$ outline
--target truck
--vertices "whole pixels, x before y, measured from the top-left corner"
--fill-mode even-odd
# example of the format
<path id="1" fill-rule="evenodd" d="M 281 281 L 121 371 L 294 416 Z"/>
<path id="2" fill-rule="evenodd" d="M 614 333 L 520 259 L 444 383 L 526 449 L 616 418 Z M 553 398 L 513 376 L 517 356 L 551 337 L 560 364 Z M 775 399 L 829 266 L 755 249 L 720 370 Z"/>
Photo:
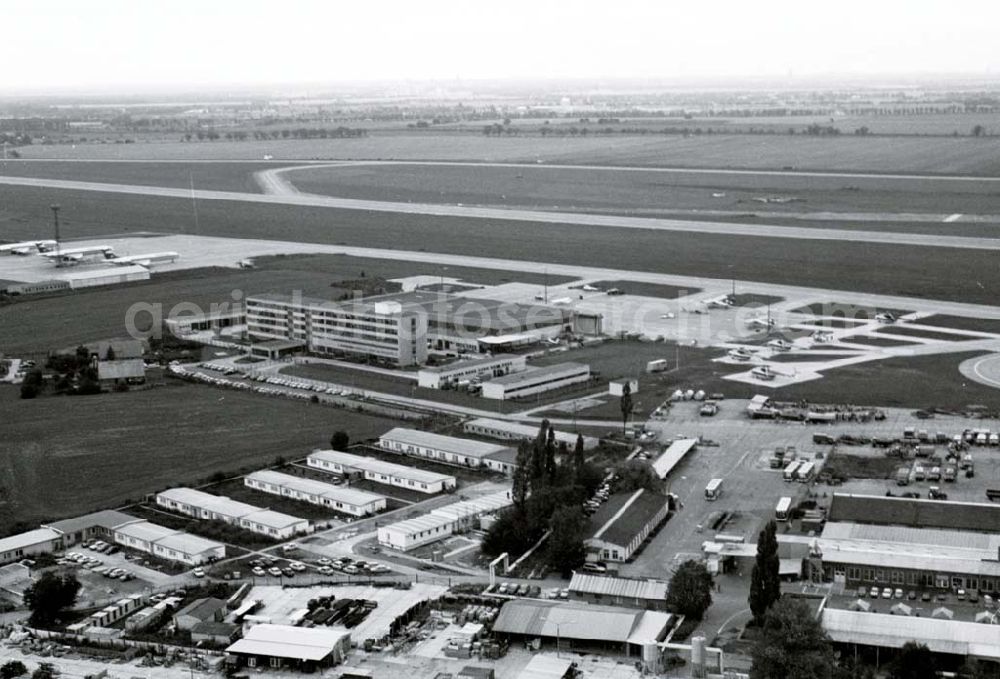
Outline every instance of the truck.
<path id="1" fill-rule="evenodd" d="M 795 480 L 797 471 L 802 462 L 799 460 L 794 460 L 785 467 L 783 474 L 783 480 L 786 482 L 791 482 Z"/>
<path id="2" fill-rule="evenodd" d="M 910 469 L 904 466 L 897 469 L 895 476 L 896 484 L 900 486 L 904 486 L 909 484 L 910 474 Z"/>
<path id="3" fill-rule="evenodd" d="M 956 468 L 952 466 L 949 466 L 944 469 L 943 477 L 945 482 L 955 482 L 957 475 Z"/>
<path id="4" fill-rule="evenodd" d="M 811 462 L 804 462 L 796 471 L 796 480 L 803 483 L 808 483 L 812 478 L 815 467 L 815 464 Z"/>
<path id="5" fill-rule="evenodd" d="M 925 468 L 921 465 L 918 464 L 913 467 L 913 477 L 915 481 L 924 481 L 926 478 L 926 472 Z"/>
<path id="6" fill-rule="evenodd" d="M 933 481 L 940 481 L 941 477 L 941 471 L 940 467 L 935 466 L 930 469 L 927 476 L 928 480 Z"/>
<path id="7" fill-rule="evenodd" d="M 662 372 L 667 369 L 668 365 L 667 359 L 658 359 L 647 362 L 646 371 L 648 373 L 655 373 Z"/>

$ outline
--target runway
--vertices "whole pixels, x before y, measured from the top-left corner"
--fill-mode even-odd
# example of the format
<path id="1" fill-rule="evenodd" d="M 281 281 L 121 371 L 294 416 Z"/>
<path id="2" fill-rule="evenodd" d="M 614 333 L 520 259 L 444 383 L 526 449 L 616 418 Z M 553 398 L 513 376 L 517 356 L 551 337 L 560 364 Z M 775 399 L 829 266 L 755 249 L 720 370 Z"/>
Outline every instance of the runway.
<path id="1" fill-rule="evenodd" d="M 753 224 L 734 224 L 730 223 L 529 210 L 349 199 L 294 193 L 270 194 L 190 189 L 6 176 L 1 176 L 0 181 L 3 185 L 150 196 L 207 201 L 236 201 L 269 204 L 472 219 L 498 220 L 622 229 L 633 229 L 826 241 L 843 241 L 938 248 L 954 248 L 976 250 L 1000 250 L 1000 239 L 929 234 L 814 228 Z"/>

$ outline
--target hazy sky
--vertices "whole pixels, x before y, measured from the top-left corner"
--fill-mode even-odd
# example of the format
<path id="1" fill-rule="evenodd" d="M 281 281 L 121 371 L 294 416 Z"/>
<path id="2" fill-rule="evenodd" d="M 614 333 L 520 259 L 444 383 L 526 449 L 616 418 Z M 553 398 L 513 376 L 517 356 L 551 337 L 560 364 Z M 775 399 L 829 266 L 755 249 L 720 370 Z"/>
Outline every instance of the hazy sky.
<path id="1" fill-rule="evenodd" d="M 995 0 L 840 0 L 831 4 L 801 0 L 709 0 L 702 2 L 667 0 L 617 0 L 562 2 L 546 0 L 413 0 L 409 1 L 267 0 L 0 0 L 5 29 L 0 45 L 0 91 L 48 91 L 67 88 L 107 90 L 124 86 L 154 88 L 227 84 L 327 82 L 396 79 L 615 77 L 676 78 L 930 72 L 1000 73 L 996 31 L 1000 21 L 1000 3 Z"/>

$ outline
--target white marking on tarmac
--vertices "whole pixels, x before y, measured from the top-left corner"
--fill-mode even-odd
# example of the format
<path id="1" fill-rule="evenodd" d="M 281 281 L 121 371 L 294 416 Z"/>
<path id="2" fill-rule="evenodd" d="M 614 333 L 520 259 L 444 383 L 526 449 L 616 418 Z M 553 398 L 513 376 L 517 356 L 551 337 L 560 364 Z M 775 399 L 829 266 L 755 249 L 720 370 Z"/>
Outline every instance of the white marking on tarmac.
<path id="1" fill-rule="evenodd" d="M 961 213 L 954 213 L 943 220 L 944 223 L 950 223 L 955 222 L 960 219 L 964 215 Z"/>

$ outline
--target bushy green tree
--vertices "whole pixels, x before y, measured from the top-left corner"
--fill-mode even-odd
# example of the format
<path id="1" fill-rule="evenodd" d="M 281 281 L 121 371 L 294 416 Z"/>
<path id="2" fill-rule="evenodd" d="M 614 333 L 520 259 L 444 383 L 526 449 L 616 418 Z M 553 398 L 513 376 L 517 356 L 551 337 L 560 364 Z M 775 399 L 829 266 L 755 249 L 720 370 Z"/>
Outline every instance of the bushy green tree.
<path id="1" fill-rule="evenodd" d="M 618 493 L 632 492 L 641 489 L 657 492 L 661 489 L 662 483 L 649 463 L 643 460 L 634 459 L 620 464 L 611 483 L 613 492 Z"/>
<path id="2" fill-rule="evenodd" d="M 27 668 L 24 663 L 18 660 L 11 660 L 0 666 L 0 679 L 13 679 L 27 674 Z"/>
<path id="3" fill-rule="evenodd" d="M 711 592 L 713 587 L 713 578 L 702 562 L 693 560 L 688 560 L 681 564 L 673 575 L 670 581 L 667 594 L 667 606 L 674 613 L 700 620 L 712 602 Z"/>
<path id="4" fill-rule="evenodd" d="M 627 428 L 627 423 L 632 411 L 632 399 L 630 382 L 626 381 L 623 387 L 620 399 L 620 409 L 623 421 L 623 435 Z"/>
<path id="5" fill-rule="evenodd" d="M 573 570 L 583 564 L 586 554 L 584 543 L 586 537 L 587 521 L 586 517 L 579 506 L 563 506 L 556 509 L 552 515 L 549 527 L 551 531 L 548 541 L 548 559 L 551 566 L 564 575 L 568 575 Z"/>
<path id="6" fill-rule="evenodd" d="M 890 667 L 890 672 L 889 676 L 893 679 L 934 679 L 937 675 L 935 656 L 925 644 L 920 644 L 913 640 L 905 643 L 896 656 Z"/>
<path id="7" fill-rule="evenodd" d="M 751 679 L 833 679 L 836 675 L 836 661 L 830 641 L 817 618 L 807 604 L 799 599 L 787 597 L 776 601 L 764 616 L 759 636 L 752 649 L 752 660 Z"/>
<path id="8" fill-rule="evenodd" d="M 74 604 L 81 585 L 74 575 L 69 573 L 59 575 L 48 570 L 40 576 L 35 582 L 24 591 L 24 602 L 31 611 L 29 622 L 33 625 L 49 625 L 60 619 L 64 611 Z"/>
<path id="9" fill-rule="evenodd" d="M 350 441 L 348 433 L 342 430 L 338 430 L 333 433 L 330 443 L 332 448 L 339 451 L 345 451 L 349 446 Z"/>

